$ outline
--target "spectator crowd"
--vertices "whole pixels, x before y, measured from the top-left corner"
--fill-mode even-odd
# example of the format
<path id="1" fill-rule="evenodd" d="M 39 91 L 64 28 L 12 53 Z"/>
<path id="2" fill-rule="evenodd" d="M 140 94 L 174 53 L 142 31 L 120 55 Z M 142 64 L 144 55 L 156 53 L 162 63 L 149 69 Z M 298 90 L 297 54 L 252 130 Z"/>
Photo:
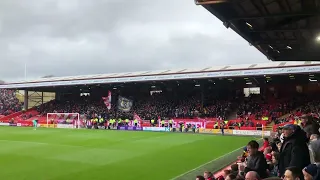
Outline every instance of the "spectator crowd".
<path id="1" fill-rule="evenodd" d="M 175 99 L 174 100 L 167 96 L 160 94 L 154 94 L 156 95 L 141 98 L 134 100 L 133 105 L 130 110 L 125 112 L 118 109 L 117 106 L 117 98 L 112 103 L 112 107 L 109 111 L 101 99 L 94 99 L 89 96 L 85 96 L 74 98 L 70 98 L 66 100 L 55 100 L 37 107 L 40 114 L 44 116 L 48 113 L 79 113 L 90 118 L 100 116 L 107 119 L 110 118 L 133 119 L 135 113 L 139 115 L 143 119 L 148 120 L 162 118 L 160 119 L 179 118 L 210 117 L 220 117 L 225 119 L 231 109 L 231 103 L 226 101 L 212 101 L 205 107 L 202 106 L 199 98 L 195 97 Z"/>
<path id="2" fill-rule="evenodd" d="M 302 120 L 301 126 L 292 124 L 288 124 L 282 127 L 274 137 L 270 138 L 264 138 L 263 146 L 259 149 L 259 143 L 255 140 L 250 141 L 244 149 L 243 155 L 238 157 L 238 163 L 231 165 L 230 169 L 224 170 L 223 175 L 215 178 L 212 172 L 207 171 L 202 175 L 196 177 L 197 180 L 211 180 L 215 179 L 224 180 L 249 180 L 272 179 L 295 180 L 320 180 L 320 140 L 319 123 L 316 118 L 309 116 L 304 116 Z"/>
<path id="3" fill-rule="evenodd" d="M 19 102 L 19 101 L 16 96 L 16 92 L 13 90 L 0 89 L 0 115 L 8 115 L 22 110 L 22 106 L 23 104 Z"/>

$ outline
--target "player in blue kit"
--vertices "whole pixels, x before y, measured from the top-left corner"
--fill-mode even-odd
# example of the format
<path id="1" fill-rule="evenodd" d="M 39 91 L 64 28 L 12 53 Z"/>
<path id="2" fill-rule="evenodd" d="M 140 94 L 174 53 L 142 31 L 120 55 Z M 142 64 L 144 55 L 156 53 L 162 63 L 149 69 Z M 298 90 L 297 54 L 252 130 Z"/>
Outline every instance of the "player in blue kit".
<path id="1" fill-rule="evenodd" d="M 36 119 L 33 120 L 33 125 L 35 131 L 37 128 L 38 120 Z"/>

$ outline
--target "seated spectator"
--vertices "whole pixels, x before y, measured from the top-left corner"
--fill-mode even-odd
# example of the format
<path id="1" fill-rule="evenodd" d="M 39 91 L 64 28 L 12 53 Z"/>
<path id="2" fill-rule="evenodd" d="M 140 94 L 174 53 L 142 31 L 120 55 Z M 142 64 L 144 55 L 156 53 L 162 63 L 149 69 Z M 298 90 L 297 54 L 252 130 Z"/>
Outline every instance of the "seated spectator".
<path id="1" fill-rule="evenodd" d="M 284 178 L 282 179 L 287 180 L 303 180 L 303 175 L 301 169 L 297 167 L 290 167 L 286 168 L 284 175 Z"/>
<path id="2" fill-rule="evenodd" d="M 246 173 L 245 179 L 248 180 L 260 180 L 261 179 L 259 175 L 256 171 L 250 171 Z"/>
<path id="3" fill-rule="evenodd" d="M 304 180 L 318 180 L 318 177 L 317 176 L 319 172 L 318 173 L 319 169 L 319 166 L 318 168 L 316 164 L 311 164 L 309 165 L 302 170 L 303 176 L 304 176 Z"/>
<path id="4" fill-rule="evenodd" d="M 279 153 L 275 152 L 274 154 L 273 152 L 272 158 L 272 162 L 271 167 L 270 176 L 278 177 L 279 176 L 278 169 L 279 171 L 278 165 L 279 157 Z"/>
<path id="5" fill-rule="evenodd" d="M 226 180 L 233 180 L 237 179 L 237 176 L 233 174 L 229 174 L 225 179 Z"/>
<path id="6" fill-rule="evenodd" d="M 231 174 L 231 170 L 224 170 L 223 177 L 223 179 L 226 179 L 227 176 Z"/>
<path id="7" fill-rule="evenodd" d="M 204 180 L 206 179 L 202 176 L 200 175 L 196 177 L 196 180 Z"/>
<path id="8" fill-rule="evenodd" d="M 271 155 L 272 150 L 271 147 L 267 147 L 266 149 L 265 147 L 263 154 L 264 154 L 267 161 L 267 162 L 271 162 L 272 160 L 272 153 Z"/>
<path id="9" fill-rule="evenodd" d="M 258 150 L 259 148 L 259 144 L 254 140 L 253 140 L 248 143 L 247 147 L 249 155 L 247 158 L 247 162 L 244 171 L 246 173 L 250 171 L 254 171 L 258 173 L 262 179 L 267 177 L 267 171 L 268 167 L 264 154 Z M 239 169 L 240 171 L 242 170 L 240 169 Z"/>
<path id="10" fill-rule="evenodd" d="M 238 164 L 232 164 L 231 167 L 231 174 L 237 175 L 238 173 Z"/>
<path id="11" fill-rule="evenodd" d="M 294 166 L 295 168 L 299 168 L 301 172 L 303 168 L 307 166 L 310 162 L 309 150 L 307 144 L 308 140 L 306 136 L 306 134 L 300 127 L 300 126 L 289 124 L 283 127 L 284 141 L 280 150 L 279 169 L 280 176 L 283 176 L 285 172 L 287 167 L 291 167 Z"/>
<path id="12" fill-rule="evenodd" d="M 206 179 L 204 180 L 214 180 L 215 179 L 212 173 L 208 171 L 205 171 L 204 174 L 204 176 L 202 176 Z"/>

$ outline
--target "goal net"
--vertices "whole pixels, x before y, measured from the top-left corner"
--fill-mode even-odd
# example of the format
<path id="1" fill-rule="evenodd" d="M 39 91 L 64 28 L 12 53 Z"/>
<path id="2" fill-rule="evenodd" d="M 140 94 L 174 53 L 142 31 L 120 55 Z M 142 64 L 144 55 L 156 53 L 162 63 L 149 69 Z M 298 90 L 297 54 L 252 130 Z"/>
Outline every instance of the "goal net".
<path id="1" fill-rule="evenodd" d="M 47 113 L 47 127 L 50 128 L 71 128 L 69 129 L 76 128 L 84 128 L 84 123 L 81 122 L 79 113 Z"/>

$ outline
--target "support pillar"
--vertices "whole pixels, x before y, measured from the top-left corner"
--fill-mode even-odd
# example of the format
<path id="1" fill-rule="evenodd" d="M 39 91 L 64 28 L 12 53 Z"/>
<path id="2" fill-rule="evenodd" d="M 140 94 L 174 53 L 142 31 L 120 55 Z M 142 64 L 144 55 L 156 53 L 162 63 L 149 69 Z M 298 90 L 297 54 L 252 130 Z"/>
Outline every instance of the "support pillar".
<path id="1" fill-rule="evenodd" d="M 28 90 L 24 90 L 24 110 L 28 110 L 28 100 L 29 102 Z"/>

